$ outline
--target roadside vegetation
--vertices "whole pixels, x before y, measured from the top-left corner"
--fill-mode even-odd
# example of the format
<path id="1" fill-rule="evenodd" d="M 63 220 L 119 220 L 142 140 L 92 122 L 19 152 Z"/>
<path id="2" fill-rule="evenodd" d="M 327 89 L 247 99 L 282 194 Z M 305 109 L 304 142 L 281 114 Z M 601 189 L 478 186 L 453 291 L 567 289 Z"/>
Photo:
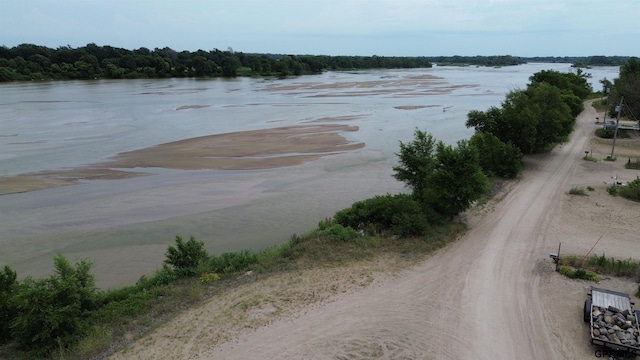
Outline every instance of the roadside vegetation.
<path id="1" fill-rule="evenodd" d="M 556 144 L 566 142 L 574 126 L 576 116 L 584 109 L 583 101 L 592 93 L 585 74 L 561 73 L 556 71 L 548 70 L 536 73 L 530 77 L 531 83 L 523 90 L 515 90 L 508 93 L 501 107 L 492 107 L 485 111 L 474 110 L 468 113 L 467 127 L 473 127 L 477 132 L 490 133 L 497 137 L 503 143 L 510 144 L 525 154 L 538 153 L 548 151 Z"/>
<path id="2" fill-rule="evenodd" d="M 611 129 L 607 129 L 599 128 L 601 129 L 596 129 L 596 133 L 595 131 L 596 136 L 601 137 L 599 138 L 613 139 L 614 135 L 618 139 L 630 138 L 630 136 L 627 131 L 628 130 L 622 129 L 618 129 L 617 133 L 617 135 L 615 130 Z"/>
<path id="3" fill-rule="evenodd" d="M 640 262 L 631 258 L 622 260 L 611 257 L 606 257 L 604 253 L 601 255 L 592 255 L 587 257 L 574 255 L 565 255 L 561 258 L 559 271 L 570 278 L 576 278 L 595 281 L 599 281 L 598 275 L 606 275 L 620 277 L 625 277 L 640 282 Z"/>
<path id="4" fill-rule="evenodd" d="M 623 186 L 613 185 L 607 188 L 608 193 L 613 196 L 620 196 L 630 200 L 640 202 L 640 179 L 637 179 L 630 182 Z"/>
<path id="5" fill-rule="evenodd" d="M 620 117 L 627 118 L 635 121 L 640 120 L 640 60 L 637 58 L 630 58 L 627 62 L 620 67 L 620 76 L 613 81 L 610 85 L 610 92 L 607 101 L 608 109 L 607 113 L 609 117 L 614 118 L 618 116 L 618 112 L 615 108 L 623 97 L 623 105 L 620 110 Z M 603 86 L 608 85 L 603 83 Z"/>
<path id="6" fill-rule="evenodd" d="M 186 241 L 177 235 L 174 244 L 168 246 L 162 267 L 152 275 L 144 276 L 134 285 L 105 291 L 96 288 L 90 260 L 85 259 L 72 264 L 62 255 L 54 257 L 54 272 L 49 278 L 17 280 L 17 273 L 6 265 L 0 275 L 0 357 L 10 359 L 38 358 L 77 359 L 105 356 L 175 315 L 179 311 L 245 281 L 253 281 L 277 272 L 339 264 L 357 259 L 367 259 L 381 254 L 419 259 L 457 238 L 466 228 L 457 216 L 487 198 L 493 181 L 500 178 L 515 179 L 521 173 L 523 154 L 547 151 L 557 144 L 566 141 L 582 108 L 582 101 L 592 93 L 584 74 L 565 74 L 553 71 L 544 71 L 533 75 L 527 89 L 509 92 L 501 108 L 493 107 L 486 111 L 471 111 L 466 125 L 477 130 L 471 138 L 449 145 L 416 128 L 413 140 L 399 143 L 398 165 L 393 168 L 395 178 L 407 185 L 408 193 L 380 195 L 354 203 L 351 207 L 338 211 L 333 218 L 321 220 L 316 228 L 302 235 L 295 234 L 282 244 L 255 252 L 249 250 L 214 255 L 208 254 L 203 243 L 191 237 Z M 573 276 L 590 276 L 588 272 L 574 271 Z"/>
<path id="7" fill-rule="evenodd" d="M 583 196 L 587 196 L 587 194 L 584 188 L 580 187 L 572 187 L 569 192 L 570 195 L 576 195 Z"/>
<path id="8" fill-rule="evenodd" d="M 466 229 L 464 224 L 453 221 L 430 226 L 423 236 L 399 238 L 381 233 L 367 234 L 341 225 L 328 218 L 319 222 L 318 228 L 301 235 L 292 235 L 289 241 L 257 252 L 243 251 L 213 255 L 207 253 L 203 244 L 192 237 L 187 241 L 177 236 L 174 244 L 168 247 L 162 268 L 151 275 L 142 277 L 135 285 L 104 291 L 98 290 L 94 284 L 94 276 L 90 273 L 91 261 L 82 260 L 73 265 L 60 255 L 54 259 L 54 274 L 48 278 L 17 281 L 16 273 L 7 266 L 0 275 L 1 292 L 0 325 L 0 359 L 35 359 L 39 358 L 70 359 L 104 358 L 189 307 L 202 302 L 227 289 L 248 281 L 255 281 L 279 272 L 307 269 L 312 267 L 335 266 L 354 260 L 368 259 L 381 254 L 417 260 L 452 241 Z"/>

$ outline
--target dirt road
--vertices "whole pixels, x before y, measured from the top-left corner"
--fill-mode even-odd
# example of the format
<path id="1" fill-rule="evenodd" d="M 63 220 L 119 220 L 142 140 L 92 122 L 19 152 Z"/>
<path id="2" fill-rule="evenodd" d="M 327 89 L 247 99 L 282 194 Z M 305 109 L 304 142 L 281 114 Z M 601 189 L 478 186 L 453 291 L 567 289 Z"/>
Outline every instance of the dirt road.
<path id="1" fill-rule="evenodd" d="M 585 253 L 599 237 L 605 237 L 595 252 L 624 258 L 640 256 L 633 229 L 625 216 L 637 216 L 640 212 L 638 204 L 607 195 L 602 179 L 611 173 L 612 165 L 602 162 L 595 164 L 582 160 L 594 129 L 595 111 L 589 106 L 581 115 L 570 142 L 547 154 L 528 159 L 524 177 L 508 191 L 501 200 L 480 212 L 469 215 L 470 230 L 462 238 L 425 261 L 393 275 L 379 275 L 366 286 L 342 292 L 318 302 L 283 312 L 278 305 L 270 305 L 269 297 L 285 288 L 271 291 L 265 284 L 260 300 L 247 310 L 247 318 L 266 316 L 267 321 L 258 326 L 247 326 L 236 334 L 224 338 L 220 318 L 248 289 L 243 289 L 226 300 L 213 298 L 206 306 L 191 310 L 119 354 L 114 358 L 215 359 L 585 359 L 594 357 L 596 348 L 589 344 L 586 325 L 581 321 L 582 302 L 591 283 L 566 279 L 555 273 L 548 253 L 557 251 L 559 241 L 574 253 Z M 637 285 L 617 279 L 606 279 L 599 285 L 633 293 Z M 567 194 L 570 187 L 592 185 L 596 190 L 587 197 L 575 199 Z M 623 207 L 625 215 L 616 218 L 600 216 L 600 212 Z M 351 269 L 345 276 L 359 277 L 359 269 Z M 334 279 L 328 269 L 323 279 L 329 283 Z M 621 221 L 620 227 L 611 227 L 611 222 Z M 318 283 L 313 283 L 307 289 L 317 289 Z M 322 281 L 322 275 L 316 275 L 315 281 Z M 636 176 L 620 170 L 624 176 Z M 302 274 L 300 282 L 309 281 Z M 287 281 L 281 279 L 274 288 Z"/>

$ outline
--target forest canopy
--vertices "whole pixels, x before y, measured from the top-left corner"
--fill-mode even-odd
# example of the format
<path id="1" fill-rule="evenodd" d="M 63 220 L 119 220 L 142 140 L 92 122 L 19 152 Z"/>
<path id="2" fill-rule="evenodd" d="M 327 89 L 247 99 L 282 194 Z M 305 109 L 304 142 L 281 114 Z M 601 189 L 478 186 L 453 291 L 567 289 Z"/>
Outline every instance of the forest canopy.
<path id="1" fill-rule="evenodd" d="M 179 52 L 167 47 L 161 49 L 157 48 L 152 50 L 143 47 L 135 50 L 130 50 L 108 46 L 99 46 L 92 43 L 80 48 L 60 47 L 56 49 L 30 44 L 22 44 L 12 48 L 4 46 L 0 47 L 0 81 L 52 80 L 109 78 L 112 79 L 131 78 L 206 77 L 263 76 L 282 76 L 316 74 L 326 70 L 343 70 L 385 68 L 427 68 L 433 66 L 425 57 L 338 56 L 248 54 L 234 51 L 230 48 L 225 51 L 214 49 L 210 51 L 198 50 L 194 52 L 184 51 Z"/>
<path id="2" fill-rule="evenodd" d="M 558 62 L 568 62 L 589 65 L 615 65 L 623 63 L 628 58 L 596 56 L 587 58 L 524 58 L 507 55 L 495 56 L 445 56 L 403 57 L 367 56 L 288 55 L 278 54 L 257 54 L 237 52 L 230 48 L 224 51 L 218 50 L 177 51 L 168 47 L 151 49 L 143 47 L 131 50 L 109 46 L 98 46 L 94 42 L 82 47 L 74 48 L 67 46 L 62 46 L 55 49 L 33 44 L 23 44 L 13 47 L 0 46 L 0 82 L 15 81 L 48 80 L 99 79 L 192 77 L 278 76 L 283 77 L 297 75 L 318 74 L 324 71 L 335 71 L 367 69 L 420 68 L 430 68 L 434 62 L 443 65 L 508 66 L 522 64 L 531 61 Z"/>

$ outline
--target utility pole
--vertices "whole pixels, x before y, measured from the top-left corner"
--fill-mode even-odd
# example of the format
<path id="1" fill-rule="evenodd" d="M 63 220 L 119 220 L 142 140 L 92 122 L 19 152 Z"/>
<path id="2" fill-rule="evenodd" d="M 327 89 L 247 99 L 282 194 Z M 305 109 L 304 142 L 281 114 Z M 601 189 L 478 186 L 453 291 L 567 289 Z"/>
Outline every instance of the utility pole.
<path id="1" fill-rule="evenodd" d="M 622 110 L 622 106 L 624 98 L 622 96 L 619 103 L 616 107 L 617 115 L 616 122 L 616 126 L 614 132 L 613 142 L 612 149 L 610 157 L 610 161 L 611 159 L 613 162 L 614 156 L 614 152 L 617 135 L 618 131 L 620 114 Z"/>
<path id="2" fill-rule="evenodd" d="M 603 124 L 605 123 L 607 119 L 606 120 L 606 115 L 608 108 L 608 103 L 610 88 L 605 86 L 603 89 L 603 95 L 606 94 L 607 98 L 607 102 L 606 102 L 604 114 L 603 119 Z"/>

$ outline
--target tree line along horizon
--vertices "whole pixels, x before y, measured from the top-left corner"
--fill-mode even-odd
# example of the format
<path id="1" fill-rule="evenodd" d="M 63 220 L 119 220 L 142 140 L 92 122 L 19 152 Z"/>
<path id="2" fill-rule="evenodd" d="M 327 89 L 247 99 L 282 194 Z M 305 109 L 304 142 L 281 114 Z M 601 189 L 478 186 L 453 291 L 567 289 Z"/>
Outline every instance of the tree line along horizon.
<path id="1" fill-rule="evenodd" d="M 344 70 L 383 68 L 429 68 L 433 63 L 442 64 L 492 66 L 510 66 L 530 62 L 571 63 L 576 67 L 603 66 L 618 66 L 623 64 L 631 57 L 623 56 L 552 57 L 520 57 L 508 55 L 492 56 L 421 56 L 409 57 L 371 56 L 347 56 L 263 54 L 236 52 L 230 48 L 225 51 L 214 49 L 210 51 L 198 50 L 193 52 L 174 50 L 168 47 L 151 49 L 143 47 L 133 50 L 109 46 L 98 46 L 94 42 L 82 47 L 74 48 L 67 46 L 62 46 L 55 49 L 33 44 L 22 44 L 12 47 L 0 46 L 0 82 L 14 81 L 96 79 L 102 78 L 113 79 L 188 77 L 282 76 L 317 74 L 327 70 L 337 71 Z"/>

